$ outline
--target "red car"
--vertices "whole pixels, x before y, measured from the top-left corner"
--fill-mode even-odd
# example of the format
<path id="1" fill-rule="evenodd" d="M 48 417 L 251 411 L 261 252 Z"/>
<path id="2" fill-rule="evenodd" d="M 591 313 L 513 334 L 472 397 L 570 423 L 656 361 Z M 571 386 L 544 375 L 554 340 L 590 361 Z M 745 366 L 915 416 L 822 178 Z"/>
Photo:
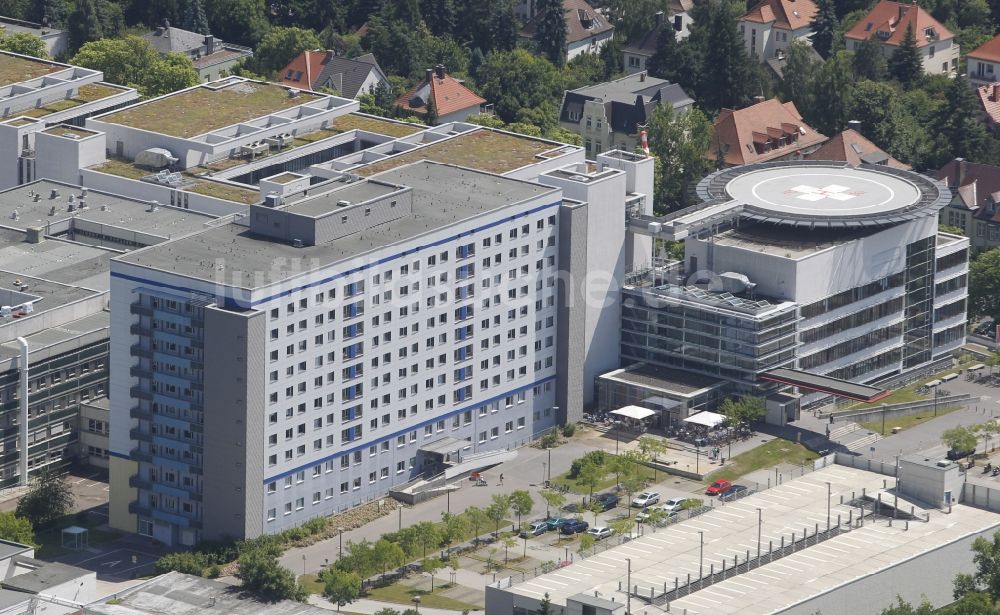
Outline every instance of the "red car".
<path id="1" fill-rule="evenodd" d="M 731 481 L 725 480 L 715 480 L 706 490 L 706 494 L 711 495 L 719 495 L 727 489 L 732 485 Z"/>

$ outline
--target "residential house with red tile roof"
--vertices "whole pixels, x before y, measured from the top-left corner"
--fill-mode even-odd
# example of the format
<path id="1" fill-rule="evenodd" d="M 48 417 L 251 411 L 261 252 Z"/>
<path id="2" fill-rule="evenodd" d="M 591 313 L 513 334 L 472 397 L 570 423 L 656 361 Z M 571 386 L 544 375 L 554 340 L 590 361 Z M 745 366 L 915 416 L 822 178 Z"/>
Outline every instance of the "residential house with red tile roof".
<path id="1" fill-rule="evenodd" d="M 858 49 L 865 40 L 875 36 L 880 43 L 883 53 L 887 58 L 891 57 L 902 42 L 908 27 L 912 28 L 917 46 L 923 60 L 924 72 L 928 74 L 957 74 L 960 50 L 952 33 L 926 11 L 915 3 L 881 0 L 868 14 L 857 22 L 853 28 L 844 35 L 847 49 L 851 51 Z"/>
<path id="2" fill-rule="evenodd" d="M 739 27 L 749 54 L 757 58 L 762 63 L 771 58 L 782 56 L 793 41 L 811 37 L 811 23 L 818 9 L 813 0 L 762 0 L 739 18 Z"/>
<path id="3" fill-rule="evenodd" d="M 438 65 L 433 69 L 427 69 L 425 78 L 396 100 L 396 106 L 404 112 L 427 118 L 433 101 L 434 117 L 430 123 L 439 124 L 464 120 L 470 115 L 477 114 L 487 101 L 467 88 L 460 82 L 447 74 L 444 65 Z"/>
<path id="4" fill-rule="evenodd" d="M 562 0 L 567 32 L 566 40 L 567 61 L 585 52 L 597 53 L 612 38 L 614 28 L 605 16 L 596 10 L 584 0 Z M 534 36 L 535 24 L 535 2 L 528 0 L 517 7 L 518 11 L 527 22 L 520 35 L 522 39 L 530 40 Z"/>
<path id="5" fill-rule="evenodd" d="M 820 160 L 845 162 L 856 167 L 862 164 L 885 165 L 896 169 L 911 170 L 910 166 L 894 158 L 866 138 L 859 131 L 861 122 L 851 122 L 853 126 L 833 136 L 816 150 L 805 156 L 805 160 Z"/>
<path id="6" fill-rule="evenodd" d="M 954 196 L 948 206 L 941 210 L 939 220 L 941 224 L 961 228 L 969 238 L 972 250 L 984 250 L 1000 247 L 1000 167 L 986 164 L 969 162 L 957 157 L 932 174 L 935 179 L 946 181 Z"/>
<path id="7" fill-rule="evenodd" d="M 670 0 L 668 15 L 661 11 L 655 13 L 655 26 L 643 36 L 625 47 L 623 51 L 623 64 L 628 75 L 646 71 L 648 60 L 655 54 L 659 35 L 664 27 L 673 27 L 677 40 L 682 40 L 688 36 L 691 23 L 690 11 L 693 6 L 693 0 Z"/>
<path id="8" fill-rule="evenodd" d="M 390 86 L 388 79 L 378 64 L 373 54 L 367 54 L 353 58 L 338 56 L 328 50 L 307 50 L 297 56 L 278 72 L 278 83 L 307 90 L 318 90 L 322 88 L 334 90 L 340 95 L 349 98 L 357 98 L 360 94 L 369 93 L 381 84 Z"/>
<path id="9" fill-rule="evenodd" d="M 981 114 L 990 132 L 996 137 L 1000 137 L 1000 82 L 995 82 L 976 87 L 977 100 L 979 101 Z"/>
<path id="10" fill-rule="evenodd" d="M 967 72 L 970 82 L 976 86 L 986 85 L 1000 80 L 1000 34 L 991 39 L 967 54 Z"/>
<path id="11" fill-rule="evenodd" d="M 768 99 L 739 110 L 722 109 L 714 122 L 714 132 L 709 150 L 705 156 L 716 161 L 721 153 L 726 165 L 730 166 L 777 160 L 799 159 L 815 150 L 829 138 L 806 125 L 793 102 L 782 103 L 776 99 Z"/>

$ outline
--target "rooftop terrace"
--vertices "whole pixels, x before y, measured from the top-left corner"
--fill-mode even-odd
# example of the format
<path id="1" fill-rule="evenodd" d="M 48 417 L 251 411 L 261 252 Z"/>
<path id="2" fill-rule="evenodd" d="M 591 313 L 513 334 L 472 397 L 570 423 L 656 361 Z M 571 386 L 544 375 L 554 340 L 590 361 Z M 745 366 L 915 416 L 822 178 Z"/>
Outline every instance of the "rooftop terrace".
<path id="1" fill-rule="evenodd" d="M 13 112 L 12 115 L 16 115 L 39 118 L 59 112 L 126 92 L 129 88 L 102 83 L 93 83 L 80 86 L 75 95 L 69 98 L 54 101 L 43 106 L 20 111 Z"/>
<path id="2" fill-rule="evenodd" d="M 324 99 L 322 95 L 301 91 L 294 97 L 290 96 L 287 87 L 275 84 L 245 81 L 227 84 L 206 84 L 162 97 L 96 118 L 100 121 L 119 124 L 135 128 L 182 138 L 189 138 L 236 124 L 248 121 L 313 101 Z"/>
<path id="3" fill-rule="evenodd" d="M 425 130 L 428 126 L 393 121 L 366 115 L 352 113 L 337 117 L 330 125 L 330 129 L 337 133 L 345 132 L 356 129 L 398 138 L 404 137 Z"/>
<path id="4" fill-rule="evenodd" d="M 412 215 L 337 239 L 331 243 L 299 248 L 252 235 L 245 226 L 231 224 L 121 256 L 115 260 L 241 288 L 255 288 L 283 281 L 304 273 L 305 268 L 321 267 L 362 255 L 370 251 L 447 227 L 459 221 L 555 191 L 549 187 L 440 164 L 422 162 L 391 170 L 379 176 L 378 180 L 412 188 Z M 274 263 L 284 263 L 284 269 Z"/>
<path id="5" fill-rule="evenodd" d="M 39 59 L 29 58 L 7 54 L 0 54 L 1 59 L 0 64 L 0 87 L 29 80 L 66 69 L 65 65 L 58 64 Z"/>
<path id="6" fill-rule="evenodd" d="M 382 160 L 357 169 L 356 173 L 367 176 L 378 173 L 420 160 L 427 160 L 472 168 L 487 172 L 503 174 L 538 161 L 537 157 L 544 152 L 561 147 L 562 145 L 530 137 L 484 129 L 478 129 L 427 145 L 423 147 Z"/>

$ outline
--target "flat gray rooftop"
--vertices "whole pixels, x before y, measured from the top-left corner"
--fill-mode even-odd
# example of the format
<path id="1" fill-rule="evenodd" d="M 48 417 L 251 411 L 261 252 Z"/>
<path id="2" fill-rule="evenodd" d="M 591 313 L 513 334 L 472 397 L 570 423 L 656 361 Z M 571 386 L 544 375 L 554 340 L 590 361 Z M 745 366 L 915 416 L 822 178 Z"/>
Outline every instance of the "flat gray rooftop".
<path id="1" fill-rule="evenodd" d="M 739 203 L 754 206 L 772 213 L 781 214 L 836 217 L 885 214 L 905 209 L 917 202 L 921 195 L 916 185 L 901 177 L 858 168 L 844 167 L 783 166 L 752 171 L 737 176 L 726 185 L 726 192 Z"/>
<path id="2" fill-rule="evenodd" d="M 109 259 L 116 253 L 105 249 L 58 240 L 48 240 L 35 244 L 27 242 L 25 234 L 21 232 L 0 228 L 0 270 L 96 290 L 108 290 L 110 286 Z"/>
<path id="3" fill-rule="evenodd" d="M 452 225 L 458 221 L 556 191 L 552 188 L 482 172 L 426 161 L 422 161 L 385 171 L 377 176 L 379 180 L 412 188 L 412 215 L 324 244 L 299 248 L 250 234 L 246 227 L 231 224 L 119 256 L 115 260 L 240 288 L 255 288 L 275 283 L 303 273 L 304 263 L 311 268 L 322 267 Z"/>
<path id="4" fill-rule="evenodd" d="M 49 327 L 25 337 L 34 356 L 41 350 L 46 349 L 69 343 L 87 334 L 100 333 L 101 337 L 107 338 L 110 321 L 110 313 L 103 310 L 78 319 L 56 326 Z M 19 356 L 20 352 L 19 348 L 15 341 L 10 340 L 0 345 L 0 361 L 6 360 Z"/>
<path id="5" fill-rule="evenodd" d="M 759 508 L 762 521 L 761 538 L 765 552 L 769 540 L 778 543 L 783 535 L 788 541 L 793 531 L 801 538 L 803 528 L 826 527 L 828 482 L 834 504 L 831 512 L 834 524 L 839 513 L 846 522 L 848 506 L 837 504 L 842 493 L 846 499 L 865 488 L 869 495 L 881 491 L 885 476 L 835 464 L 772 488 L 716 508 L 709 512 L 653 532 L 570 565 L 514 585 L 508 591 L 540 600 L 547 592 L 554 604 L 561 605 L 585 587 L 590 594 L 597 590 L 602 598 L 625 604 L 626 596 L 618 587 L 626 584 L 627 558 L 631 560 L 631 582 L 642 590 L 674 586 L 674 579 L 698 578 L 700 533 L 704 534 L 704 570 L 712 566 L 718 571 L 724 560 L 731 564 L 734 555 L 756 550 Z M 732 577 L 669 603 L 671 612 L 699 615 L 758 614 L 780 612 L 798 603 L 899 564 L 911 558 L 1000 525 L 1000 514 L 956 504 L 949 515 L 932 511 L 928 522 L 910 522 L 907 530 L 900 522 L 889 528 L 885 521 L 870 523 L 747 572 Z M 633 605 L 641 609 L 643 604 L 633 599 Z"/>
<path id="6" fill-rule="evenodd" d="M 338 202 L 345 201 L 352 205 L 363 203 L 384 197 L 399 190 L 400 187 L 376 181 L 365 180 L 344 185 L 311 197 L 292 202 L 283 209 L 306 216 L 317 217 L 336 211 L 339 207 Z"/>
<path id="7" fill-rule="evenodd" d="M 30 566 L 36 569 L 21 573 L 3 580 L 2 584 L 3 588 L 36 594 L 41 593 L 49 593 L 52 588 L 59 585 L 94 573 L 87 570 L 64 564 L 53 562 L 45 562 L 31 558 L 23 557 L 16 557 L 15 562 L 19 567 Z"/>
<path id="8" fill-rule="evenodd" d="M 78 209 L 81 188 L 47 180 L 41 180 L 0 192 L 0 226 L 23 230 L 29 227 L 46 227 L 74 217 L 100 224 L 127 229 L 164 237 L 176 236 L 202 229 L 213 217 L 208 215 L 161 205 L 157 211 L 149 213 L 149 202 L 131 199 L 89 189 L 85 201 L 89 208 L 82 211 Z M 70 212 L 68 198 L 74 196 L 75 212 Z M 52 189 L 58 190 L 58 197 L 51 198 Z M 41 194 L 40 201 L 34 202 L 34 193 Z M 54 206 L 55 215 L 49 215 Z M 17 219 L 12 218 L 16 211 Z"/>
<path id="9" fill-rule="evenodd" d="M 118 594 L 120 601 L 116 604 L 107 604 L 102 601 L 87 606 L 85 610 L 90 615 L 199 615 L 209 613 L 216 615 L 329 615 L 330 611 L 306 604 L 290 601 L 267 603 L 261 602 L 235 588 L 216 581 L 175 572 L 171 572 Z"/>
<path id="10" fill-rule="evenodd" d="M 755 252 L 782 256 L 788 258 L 801 258 L 847 242 L 869 236 L 883 230 L 881 227 L 843 228 L 817 227 L 813 229 L 795 228 L 750 221 L 743 221 L 738 228 L 726 230 L 714 236 L 713 241 L 718 245 L 744 248 Z"/>
<path id="11" fill-rule="evenodd" d="M 604 377 L 684 395 L 688 395 L 720 385 L 722 381 L 707 376 L 644 364 L 632 366 L 605 375 Z"/>

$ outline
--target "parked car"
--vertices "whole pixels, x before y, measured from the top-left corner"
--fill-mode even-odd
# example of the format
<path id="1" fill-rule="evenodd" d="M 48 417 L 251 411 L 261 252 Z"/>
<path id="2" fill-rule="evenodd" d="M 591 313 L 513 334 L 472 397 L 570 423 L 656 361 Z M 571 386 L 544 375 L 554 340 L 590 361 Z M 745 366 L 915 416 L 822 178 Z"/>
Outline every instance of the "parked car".
<path id="1" fill-rule="evenodd" d="M 597 540 L 601 540 L 609 537 L 613 535 L 614 530 L 608 527 L 599 527 L 590 528 L 587 533 L 593 536 Z"/>
<path id="2" fill-rule="evenodd" d="M 539 520 L 522 527 L 521 533 L 521 537 L 526 537 L 538 536 L 550 530 L 547 520 Z"/>
<path id="3" fill-rule="evenodd" d="M 561 533 L 565 535 L 570 535 L 585 532 L 590 527 L 588 522 L 578 519 L 570 519 L 565 521 L 560 530 Z"/>
<path id="4" fill-rule="evenodd" d="M 706 495 L 718 495 L 720 494 L 732 485 L 731 481 L 725 480 L 715 480 L 706 490 Z"/>
<path id="5" fill-rule="evenodd" d="M 676 497 L 666 500 L 661 506 L 661 508 L 669 513 L 674 512 L 679 512 L 682 508 L 684 504 L 689 498 L 681 497 Z"/>
<path id="6" fill-rule="evenodd" d="M 643 492 L 638 495 L 632 500 L 631 504 L 633 507 L 644 508 L 659 502 L 660 494 L 656 492 Z"/>
<path id="7" fill-rule="evenodd" d="M 558 530 L 568 521 L 564 518 L 558 517 L 554 517 L 546 520 L 549 531 Z"/>
<path id="8" fill-rule="evenodd" d="M 594 499 L 602 505 L 604 511 L 611 510 L 617 506 L 620 499 L 617 495 L 610 493 L 604 493 L 596 496 Z"/>
<path id="9" fill-rule="evenodd" d="M 651 515 L 652 511 L 656 511 L 663 510 L 666 514 L 662 519 L 672 521 L 679 515 L 679 511 L 670 511 L 666 510 L 665 505 L 655 507 L 648 507 L 637 513 L 635 519 L 640 522 L 645 522 Z"/>
<path id="10" fill-rule="evenodd" d="M 725 500 L 733 500 L 749 495 L 750 491 L 746 486 L 735 484 L 730 486 L 721 493 L 720 497 Z"/>
<path id="11" fill-rule="evenodd" d="M 952 448 L 947 452 L 946 457 L 949 460 L 959 460 L 969 456 L 975 453 L 975 449 L 963 450 Z"/>
<path id="12" fill-rule="evenodd" d="M 995 329 L 995 323 L 992 321 L 986 321 L 974 327 L 974 333 L 983 336 L 992 337 L 992 334 Z"/>

